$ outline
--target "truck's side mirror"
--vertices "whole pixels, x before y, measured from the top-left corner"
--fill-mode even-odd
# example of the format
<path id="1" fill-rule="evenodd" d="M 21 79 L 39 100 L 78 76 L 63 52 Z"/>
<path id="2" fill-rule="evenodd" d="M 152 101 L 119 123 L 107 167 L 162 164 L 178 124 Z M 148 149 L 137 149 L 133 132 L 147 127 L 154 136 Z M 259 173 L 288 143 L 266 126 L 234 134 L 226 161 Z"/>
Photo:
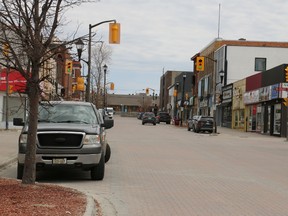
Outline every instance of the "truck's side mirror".
<path id="1" fill-rule="evenodd" d="M 13 118 L 13 125 L 16 126 L 24 126 L 24 122 L 22 118 Z"/>
<path id="2" fill-rule="evenodd" d="M 104 125 L 103 125 L 105 128 L 106 129 L 112 128 L 114 125 L 114 120 L 112 119 L 104 119 Z"/>

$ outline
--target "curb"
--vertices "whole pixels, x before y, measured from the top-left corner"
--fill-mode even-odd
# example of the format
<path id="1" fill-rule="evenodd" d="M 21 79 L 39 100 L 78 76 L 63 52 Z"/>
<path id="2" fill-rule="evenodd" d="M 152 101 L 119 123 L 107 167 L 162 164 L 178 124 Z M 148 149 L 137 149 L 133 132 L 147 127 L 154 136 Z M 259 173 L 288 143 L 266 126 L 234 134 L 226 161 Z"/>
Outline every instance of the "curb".
<path id="1" fill-rule="evenodd" d="M 0 164 L 0 170 L 3 169 L 9 165 L 16 162 L 17 160 L 17 156 L 16 156 L 11 159 L 4 162 Z"/>
<path id="2" fill-rule="evenodd" d="M 93 216 L 97 215 L 96 212 L 96 206 L 94 198 L 91 196 L 86 194 L 87 202 L 86 208 L 85 212 L 83 216 Z"/>

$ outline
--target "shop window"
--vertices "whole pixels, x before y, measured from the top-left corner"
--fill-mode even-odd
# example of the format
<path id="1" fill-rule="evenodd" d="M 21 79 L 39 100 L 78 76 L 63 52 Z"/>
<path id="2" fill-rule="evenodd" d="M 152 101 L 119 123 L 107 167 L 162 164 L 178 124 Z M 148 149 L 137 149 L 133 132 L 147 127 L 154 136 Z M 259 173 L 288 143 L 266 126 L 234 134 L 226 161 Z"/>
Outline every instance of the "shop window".
<path id="1" fill-rule="evenodd" d="M 279 135 L 281 132 L 281 104 L 275 104 L 274 109 L 274 124 L 273 129 L 274 127 L 273 134 L 275 135 Z"/>
<path id="2" fill-rule="evenodd" d="M 241 109 L 240 112 L 239 126 L 240 128 L 244 128 L 245 120 L 245 113 L 244 109 Z"/>

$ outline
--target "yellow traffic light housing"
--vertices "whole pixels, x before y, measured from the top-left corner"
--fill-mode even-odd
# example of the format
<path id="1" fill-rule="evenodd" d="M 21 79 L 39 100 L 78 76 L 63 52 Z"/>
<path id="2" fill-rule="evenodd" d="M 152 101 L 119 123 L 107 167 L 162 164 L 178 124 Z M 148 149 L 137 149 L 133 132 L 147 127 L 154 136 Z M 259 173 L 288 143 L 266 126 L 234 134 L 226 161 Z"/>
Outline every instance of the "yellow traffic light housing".
<path id="1" fill-rule="evenodd" d="M 66 60 L 65 71 L 66 74 L 71 74 L 72 72 L 72 68 L 73 64 L 72 60 Z"/>
<path id="2" fill-rule="evenodd" d="M 283 98 L 284 102 L 283 100 L 283 103 L 287 108 L 288 104 L 288 98 Z"/>
<path id="3" fill-rule="evenodd" d="M 8 88 L 8 94 L 12 94 L 14 92 L 13 89 L 13 85 L 9 85 Z"/>
<path id="4" fill-rule="evenodd" d="M 288 65 L 285 69 L 285 81 L 288 82 Z"/>
<path id="5" fill-rule="evenodd" d="M 176 97 L 177 97 L 177 93 L 178 93 L 176 88 L 175 90 L 174 88 L 173 96 Z"/>
<path id="6" fill-rule="evenodd" d="M 109 26 L 109 43 L 112 44 L 120 44 L 120 23 L 110 23 Z"/>
<path id="7" fill-rule="evenodd" d="M 199 71 L 204 71 L 205 59 L 205 57 L 201 56 L 200 57 L 196 57 L 196 70 Z"/>
<path id="8" fill-rule="evenodd" d="M 146 88 L 146 95 L 149 95 L 149 88 Z"/>
<path id="9" fill-rule="evenodd" d="M 77 77 L 77 85 L 76 89 L 79 91 L 84 91 L 84 85 L 85 87 L 84 82 L 84 78 L 82 77 Z"/>
<path id="10" fill-rule="evenodd" d="M 112 81 L 110 84 L 110 90 L 114 90 L 114 83 Z"/>
<path id="11" fill-rule="evenodd" d="M 10 48 L 8 43 L 6 43 L 3 45 L 3 49 L 2 54 L 6 57 L 8 57 L 9 52 Z"/>

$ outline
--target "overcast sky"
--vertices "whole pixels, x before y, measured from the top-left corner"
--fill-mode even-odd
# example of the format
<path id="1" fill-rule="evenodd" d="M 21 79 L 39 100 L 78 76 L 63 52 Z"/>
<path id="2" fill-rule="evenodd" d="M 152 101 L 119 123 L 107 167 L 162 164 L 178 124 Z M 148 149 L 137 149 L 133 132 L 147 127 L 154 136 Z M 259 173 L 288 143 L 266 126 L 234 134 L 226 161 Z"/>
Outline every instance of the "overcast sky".
<path id="1" fill-rule="evenodd" d="M 190 58 L 204 48 L 218 36 L 218 27 L 219 5 L 220 3 L 220 23 L 219 36 L 224 39 L 235 40 L 242 38 L 254 41 L 275 41 L 288 42 L 288 29 L 287 25 L 288 15 L 288 0 L 222 0 L 218 1 L 210 0 L 102 0 L 96 3 L 83 4 L 70 10 L 65 14 L 66 20 L 71 21 L 64 27 L 64 33 L 68 35 L 75 31 L 78 26 L 77 36 L 88 34 L 89 26 L 106 20 L 115 19 L 121 24 L 121 43 L 117 45 L 111 45 L 113 50 L 112 61 L 108 66 L 107 82 L 115 82 L 115 94 L 130 94 L 141 93 L 147 87 L 154 89 L 159 93 L 161 75 L 167 70 L 192 71 L 192 63 Z M 108 45 L 108 24 L 103 24 L 97 27 L 93 28 L 93 32 L 97 32 L 96 38 L 101 36 Z M 83 53 L 84 58 L 88 54 Z"/>

